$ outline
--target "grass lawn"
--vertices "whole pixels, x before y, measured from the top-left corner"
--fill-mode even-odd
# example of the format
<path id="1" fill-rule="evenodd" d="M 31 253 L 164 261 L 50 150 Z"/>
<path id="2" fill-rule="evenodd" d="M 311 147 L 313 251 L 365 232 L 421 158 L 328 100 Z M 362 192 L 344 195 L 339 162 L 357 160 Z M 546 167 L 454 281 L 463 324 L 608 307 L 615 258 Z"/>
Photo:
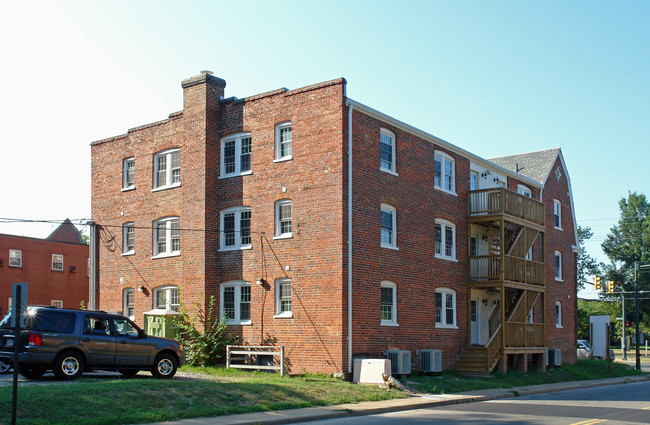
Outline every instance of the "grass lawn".
<path id="1" fill-rule="evenodd" d="M 186 366 L 180 371 L 210 374 L 210 380 L 173 379 L 168 381 L 152 379 L 149 374 L 141 374 L 133 378 L 115 377 L 93 378 L 87 377 L 69 383 L 51 382 L 46 385 L 18 385 L 18 424 L 133 424 L 242 413 L 382 400 L 408 397 L 405 393 L 396 390 L 386 391 L 373 386 L 357 385 L 324 376 L 309 376 L 281 377 L 276 374 L 211 368 L 199 369 Z M 547 373 L 530 372 L 526 374 L 515 372 L 494 375 L 488 378 L 469 378 L 446 372 L 442 378 L 414 375 L 400 380 L 410 388 L 421 392 L 438 393 L 450 393 L 489 388 L 506 388 L 523 385 L 631 375 L 639 374 L 627 365 L 613 363 L 608 373 L 606 361 L 586 360 L 574 365 L 566 365 L 559 369 L 549 369 Z M 9 424 L 11 416 L 11 386 L 0 387 L 0 425 Z"/>

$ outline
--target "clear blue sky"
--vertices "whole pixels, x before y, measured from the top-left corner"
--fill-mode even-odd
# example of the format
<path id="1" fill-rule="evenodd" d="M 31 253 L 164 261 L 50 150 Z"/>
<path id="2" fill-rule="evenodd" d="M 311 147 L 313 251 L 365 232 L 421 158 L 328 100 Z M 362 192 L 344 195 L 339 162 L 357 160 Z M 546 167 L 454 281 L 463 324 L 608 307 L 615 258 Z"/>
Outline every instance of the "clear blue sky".
<path id="1" fill-rule="evenodd" d="M 591 227 L 595 234 L 588 248 L 590 254 L 605 262 L 599 245 L 619 215 L 617 202 L 631 190 L 648 194 L 648 160 L 650 153 L 650 2 L 646 1 L 338 1 L 316 2 L 294 1 L 20 1 L 0 1 L 0 35 L 3 40 L 0 92 L 4 185 L 0 217 L 37 219 L 90 218 L 90 142 L 126 132 L 131 127 L 163 119 L 182 108 L 180 81 L 206 68 L 227 81 L 226 96 L 242 97 L 282 87 L 294 88 L 342 76 L 348 80 L 348 96 L 486 158 L 561 146 L 571 177 L 578 223 Z M 46 237 L 55 225 L 0 225 L 0 232 Z"/>

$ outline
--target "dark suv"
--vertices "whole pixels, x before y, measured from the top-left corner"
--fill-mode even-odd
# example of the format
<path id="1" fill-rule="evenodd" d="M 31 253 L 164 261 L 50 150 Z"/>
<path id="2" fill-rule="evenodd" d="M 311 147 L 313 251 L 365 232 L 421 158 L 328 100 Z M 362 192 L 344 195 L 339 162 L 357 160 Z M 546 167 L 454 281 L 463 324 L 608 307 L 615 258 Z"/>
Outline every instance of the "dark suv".
<path id="1" fill-rule="evenodd" d="M 26 326 L 20 330 L 19 371 L 24 377 L 32 379 L 41 377 L 47 370 L 51 370 L 60 379 L 75 379 L 85 371 L 96 369 L 105 370 L 116 370 L 125 375 L 134 375 L 141 370 L 150 370 L 155 378 L 172 378 L 179 367 L 185 363 L 185 355 L 179 343 L 173 340 L 149 336 L 134 323 L 125 317 L 98 311 L 62 309 L 53 307 L 29 307 L 26 312 Z M 13 359 L 15 339 L 9 311 L 0 323 L 0 361 L 8 363 Z"/>

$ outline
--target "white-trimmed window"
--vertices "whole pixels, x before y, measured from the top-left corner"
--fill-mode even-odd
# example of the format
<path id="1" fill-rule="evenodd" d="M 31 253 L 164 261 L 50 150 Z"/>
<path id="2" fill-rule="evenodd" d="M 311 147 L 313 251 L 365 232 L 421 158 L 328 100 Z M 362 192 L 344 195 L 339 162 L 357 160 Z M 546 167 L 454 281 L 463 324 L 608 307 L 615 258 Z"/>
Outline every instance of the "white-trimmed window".
<path id="1" fill-rule="evenodd" d="M 380 220 L 381 234 L 381 246 L 386 248 L 397 249 L 396 238 L 396 208 L 388 204 L 381 204 Z"/>
<path id="2" fill-rule="evenodd" d="M 437 150 L 434 154 L 434 186 L 439 189 L 451 193 L 455 193 L 455 160 L 450 156 Z"/>
<path id="3" fill-rule="evenodd" d="M 518 185 L 517 188 L 517 193 L 527 197 L 532 197 L 532 191 L 527 187 L 523 185 Z"/>
<path id="4" fill-rule="evenodd" d="M 123 315 L 127 317 L 132 320 L 135 320 L 135 292 L 133 288 L 128 288 L 123 290 Z"/>
<path id="5" fill-rule="evenodd" d="M 178 312 L 180 309 L 180 299 L 179 290 L 177 286 L 165 286 L 154 289 L 154 308 L 158 309 L 174 311 Z"/>
<path id="6" fill-rule="evenodd" d="M 50 306 L 58 308 L 63 308 L 63 300 L 51 300 Z"/>
<path id="7" fill-rule="evenodd" d="M 275 203 L 275 239 L 290 238 L 293 236 L 292 229 L 292 200 L 280 200 Z"/>
<path id="8" fill-rule="evenodd" d="M 277 279 L 275 284 L 276 292 L 276 313 L 275 317 L 292 317 L 292 284 L 290 279 L 282 278 L 284 279 Z"/>
<path id="9" fill-rule="evenodd" d="M 478 249 L 479 241 L 479 236 L 473 233 L 470 237 L 470 256 L 477 256 L 479 248 Z"/>
<path id="10" fill-rule="evenodd" d="M 395 160 L 395 134 L 384 128 L 380 129 L 380 169 L 392 173 L 396 173 Z"/>
<path id="11" fill-rule="evenodd" d="M 9 266 L 12 267 L 22 267 L 22 250 L 10 249 L 9 250 Z"/>
<path id="12" fill-rule="evenodd" d="M 435 219 L 435 254 L 437 258 L 452 260 L 456 260 L 455 249 L 455 225 L 447 220 L 439 219 Z"/>
<path id="13" fill-rule="evenodd" d="M 180 149 L 171 149 L 155 154 L 154 159 L 154 189 L 162 189 L 180 186 Z"/>
<path id="14" fill-rule="evenodd" d="M 123 240 L 122 255 L 130 255 L 135 253 L 135 226 L 133 222 L 123 223 L 122 234 L 123 232 Z"/>
<path id="15" fill-rule="evenodd" d="M 180 254 L 180 217 L 167 217 L 158 220 L 153 223 L 153 253 L 154 257 L 160 257 L 176 255 Z"/>
<path id="16" fill-rule="evenodd" d="M 435 295 L 436 299 L 435 313 L 436 327 L 445 327 L 456 328 L 456 292 L 447 288 L 438 288 Z"/>
<path id="17" fill-rule="evenodd" d="M 250 133 L 240 133 L 242 134 L 231 135 L 221 140 L 221 178 L 228 177 L 251 174 L 251 161 L 252 141 Z"/>
<path id="18" fill-rule="evenodd" d="M 135 189 L 135 159 L 132 157 L 123 160 L 123 184 L 122 189 L 124 190 Z"/>
<path id="19" fill-rule="evenodd" d="M 478 190 L 478 181 L 479 181 L 478 177 L 479 175 L 477 171 L 471 170 L 470 173 L 470 189 L 471 191 Z"/>
<path id="20" fill-rule="evenodd" d="M 242 325 L 251 324 L 251 287 L 250 283 L 242 281 L 234 281 L 221 284 L 220 310 L 221 312 L 220 316 L 225 323 L 230 324 L 238 324 Z"/>
<path id="21" fill-rule="evenodd" d="M 561 328 L 563 327 L 562 322 L 562 306 L 561 302 L 557 301 L 555 304 L 556 306 L 556 326 L 557 328 Z"/>
<path id="22" fill-rule="evenodd" d="M 275 161 L 282 161 L 292 159 L 292 127 L 291 122 L 286 122 L 277 125 L 275 129 Z"/>
<path id="23" fill-rule="evenodd" d="M 555 280 L 559 281 L 563 281 L 562 274 L 562 253 L 559 251 L 555 251 Z"/>
<path id="24" fill-rule="evenodd" d="M 64 256 L 61 254 L 52 254 L 52 270 L 55 271 L 63 271 L 64 263 Z"/>
<path id="25" fill-rule="evenodd" d="M 221 231 L 221 250 L 228 250 L 251 249 L 251 236 L 250 232 L 251 224 L 251 212 L 250 207 L 236 207 L 221 211 L 220 217 Z"/>
<path id="26" fill-rule="evenodd" d="M 380 324 L 383 326 L 398 326 L 396 314 L 397 314 L 396 284 L 389 281 L 382 281 L 380 288 L 380 300 L 381 320 Z"/>
<path id="27" fill-rule="evenodd" d="M 558 200 L 554 200 L 554 227 L 557 229 L 562 230 L 561 209 L 561 202 Z"/>

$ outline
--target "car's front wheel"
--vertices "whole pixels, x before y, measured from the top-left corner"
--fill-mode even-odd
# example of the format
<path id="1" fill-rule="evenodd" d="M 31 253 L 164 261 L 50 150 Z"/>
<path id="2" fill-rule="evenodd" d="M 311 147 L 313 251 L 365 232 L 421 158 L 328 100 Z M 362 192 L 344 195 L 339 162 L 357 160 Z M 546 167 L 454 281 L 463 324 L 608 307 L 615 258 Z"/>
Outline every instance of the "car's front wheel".
<path id="1" fill-rule="evenodd" d="M 173 377 L 177 371 L 178 365 L 177 361 L 174 356 L 166 353 L 162 353 L 157 356 L 155 360 L 154 365 L 152 369 L 152 375 L 157 378 L 165 379 L 169 379 Z"/>
<path id="2" fill-rule="evenodd" d="M 80 353 L 73 351 L 64 351 L 57 356 L 54 362 L 53 369 L 54 374 L 60 379 L 70 380 L 78 378 L 83 372 L 85 364 L 84 358 Z"/>
<path id="3" fill-rule="evenodd" d="M 37 379 L 43 376 L 46 371 L 46 367 L 23 364 L 19 364 L 19 371 L 21 375 L 28 379 Z"/>

